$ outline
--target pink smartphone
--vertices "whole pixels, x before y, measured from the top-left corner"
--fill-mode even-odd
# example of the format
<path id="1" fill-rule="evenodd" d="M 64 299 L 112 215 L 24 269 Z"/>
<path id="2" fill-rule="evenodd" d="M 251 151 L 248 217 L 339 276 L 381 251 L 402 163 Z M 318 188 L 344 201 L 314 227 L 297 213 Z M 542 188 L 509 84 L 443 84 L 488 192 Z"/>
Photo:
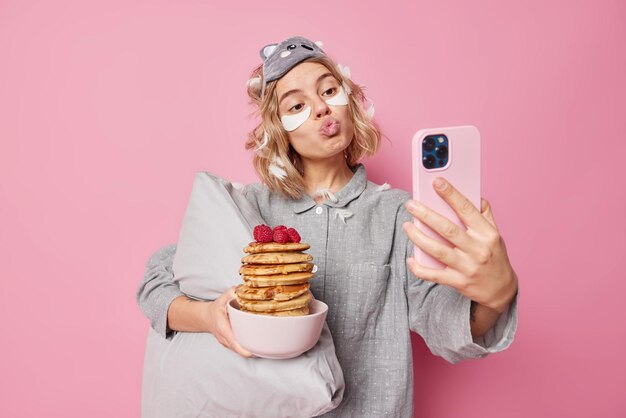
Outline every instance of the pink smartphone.
<path id="1" fill-rule="evenodd" d="M 476 127 L 468 125 L 442 128 L 426 129 L 419 130 L 412 139 L 413 197 L 418 201 L 466 229 L 464 225 L 453 210 L 437 193 L 433 187 L 433 180 L 437 177 L 444 177 L 480 210 L 480 134 Z M 444 268 L 446 266 L 416 246 L 414 255 L 419 264 L 432 268 Z M 414 223 L 427 235 L 452 247 L 451 243 L 415 218 Z"/>

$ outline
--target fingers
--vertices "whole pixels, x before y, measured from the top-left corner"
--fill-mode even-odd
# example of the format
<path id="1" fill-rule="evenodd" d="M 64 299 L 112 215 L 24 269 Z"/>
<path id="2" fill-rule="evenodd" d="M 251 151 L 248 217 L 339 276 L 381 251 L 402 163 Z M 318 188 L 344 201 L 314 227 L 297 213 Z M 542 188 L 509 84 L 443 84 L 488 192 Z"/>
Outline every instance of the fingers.
<path id="1" fill-rule="evenodd" d="M 465 281 L 459 273 L 450 268 L 440 269 L 434 269 L 426 267 L 420 264 L 412 257 L 406 259 L 408 269 L 418 278 L 428 281 L 452 287 L 458 290 L 462 289 L 465 285 Z"/>
<path id="2" fill-rule="evenodd" d="M 237 286 L 233 286 L 221 295 L 219 299 L 220 303 L 219 307 L 216 311 L 219 316 L 216 320 L 218 329 L 215 336 L 222 345 L 231 350 L 244 357 L 253 357 L 253 354 L 239 345 L 233 333 L 228 314 L 227 306 L 228 302 L 236 297 L 235 292 Z"/>
<path id="3" fill-rule="evenodd" d="M 482 198 L 481 199 L 481 214 L 496 230 L 498 229 L 495 221 L 491 207 L 489 203 L 486 199 Z"/>
<path id="4" fill-rule="evenodd" d="M 466 252 L 470 251 L 474 243 L 473 239 L 469 236 L 465 230 L 447 218 L 427 207 L 419 202 L 410 200 L 406 204 L 406 208 L 413 216 L 436 232 L 452 244 L 457 247 Z"/>
<path id="5" fill-rule="evenodd" d="M 449 266 L 456 267 L 458 264 L 458 253 L 452 248 L 428 236 L 417 228 L 417 226 L 410 222 L 405 222 L 403 225 L 403 229 L 411 241 L 421 249 L 444 264 Z"/>
<path id="6" fill-rule="evenodd" d="M 246 350 L 238 344 L 233 333 L 229 322 L 227 320 L 227 324 L 222 331 L 222 335 L 228 344 L 226 347 L 234 351 L 240 355 L 244 357 L 253 357 L 252 353 Z"/>
<path id="7" fill-rule="evenodd" d="M 455 212 L 466 226 L 483 233 L 491 229 L 491 225 L 481 214 L 469 199 L 462 194 L 446 180 L 441 177 L 437 177 L 433 183 L 434 188 L 438 194 L 442 197 Z"/>

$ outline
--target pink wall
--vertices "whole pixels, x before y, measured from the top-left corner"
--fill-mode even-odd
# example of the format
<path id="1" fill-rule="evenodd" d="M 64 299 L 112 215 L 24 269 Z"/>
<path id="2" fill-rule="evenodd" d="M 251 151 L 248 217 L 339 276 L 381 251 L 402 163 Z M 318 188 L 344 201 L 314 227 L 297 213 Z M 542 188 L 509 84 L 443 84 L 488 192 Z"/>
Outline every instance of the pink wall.
<path id="1" fill-rule="evenodd" d="M 147 323 L 133 299 L 148 255 L 158 247 L 175 241 L 195 171 L 207 169 L 239 182 L 256 180 L 242 143 L 252 122 L 243 87 L 263 45 L 297 33 L 325 42 L 326 51 L 351 68 L 353 78 L 364 85 L 376 104 L 376 117 L 388 138 L 379 155 L 367 164 L 372 180 L 410 189 L 409 140 L 417 128 L 473 123 L 483 134 L 484 196 L 490 200 L 521 282 L 520 323 L 516 341 L 507 352 L 454 366 L 430 355 L 419 338 L 415 337 L 416 417 L 626 417 L 625 315 L 621 310 L 625 291 L 626 177 L 624 166 L 626 123 L 626 5 L 620 1 L 482 1 L 382 2 L 367 7 L 345 2 L 228 2 L 218 7 L 207 1 L 22 1 L 0 2 L 0 328 L 0 417 L 138 417 L 140 409 L 140 380 Z"/>

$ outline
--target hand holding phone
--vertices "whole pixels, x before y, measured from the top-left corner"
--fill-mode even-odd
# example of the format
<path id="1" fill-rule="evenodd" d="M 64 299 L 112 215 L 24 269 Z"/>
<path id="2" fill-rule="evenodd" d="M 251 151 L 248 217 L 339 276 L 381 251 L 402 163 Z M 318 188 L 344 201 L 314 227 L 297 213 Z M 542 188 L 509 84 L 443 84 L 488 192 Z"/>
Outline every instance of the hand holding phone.
<path id="1" fill-rule="evenodd" d="M 472 126 L 453 127 L 421 130 L 413 137 L 413 172 L 414 202 L 407 202 L 407 208 L 414 218 L 414 225 L 407 222 L 403 228 L 415 246 L 414 258 L 407 259 L 407 266 L 417 278 L 449 286 L 482 306 L 500 312 L 504 311 L 516 294 L 517 288 L 517 277 L 509 261 L 504 243 L 500 235 L 488 202 L 480 197 L 480 137 L 477 129 Z M 441 188 L 435 190 L 433 181 L 441 183 Z M 495 316 L 490 316 L 490 320 L 484 323 L 490 327 Z"/>

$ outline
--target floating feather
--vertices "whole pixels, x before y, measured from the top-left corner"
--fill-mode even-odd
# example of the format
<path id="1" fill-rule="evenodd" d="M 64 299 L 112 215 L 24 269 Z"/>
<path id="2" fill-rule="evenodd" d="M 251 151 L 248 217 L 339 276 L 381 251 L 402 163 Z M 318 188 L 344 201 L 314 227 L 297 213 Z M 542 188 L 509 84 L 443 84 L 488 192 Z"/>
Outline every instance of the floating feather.
<path id="1" fill-rule="evenodd" d="M 376 191 L 381 192 L 387 190 L 388 190 L 392 187 L 387 183 L 383 183 L 385 184 L 380 185 L 375 188 Z"/>
<path id="2" fill-rule="evenodd" d="M 281 157 L 277 154 L 273 156 L 273 162 L 280 167 L 285 167 L 285 165 Z"/>
<path id="3" fill-rule="evenodd" d="M 253 87 L 260 87 L 261 82 L 261 78 L 260 76 L 256 76 L 256 77 L 251 78 L 248 80 L 247 81 L 247 85 Z"/>
<path id="4" fill-rule="evenodd" d="M 369 108 L 365 113 L 368 118 L 373 118 L 375 110 L 374 108 L 374 104 L 370 99 L 371 104 Z"/>
<path id="5" fill-rule="evenodd" d="M 342 66 L 341 64 L 337 64 L 337 66 L 342 75 L 348 79 L 351 79 L 351 75 L 350 68 L 346 66 Z"/>
<path id="6" fill-rule="evenodd" d="M 283 180 L 287 175 L 286 171 L 284 169 L 284 164 L 281 159 L 277 156 L 274 156 L 274 157 L 273 161 L 269 164 L 269 168 L 268 169 L 270 174 L 280 180 Z"/>
<path id="7" fill-rule="evenodd" d="M 333 203 L 337 203 L 338 199 L 330 189 L 322 189 L 315 191 L 313 194 L 313 198 L 322 197 L 327 200 L 331 201 Z"/>
<path id="8" fill-rule="evenodd" d="M 344 224 L 346 223 L 346 219 L 351 217 L 355 214 L 346 209 L 336 209 L 336 217 L 342 220 Z"/>
<path id="9" fill-rule="evenodd" d="M 264 148 L 268 145 L 269 141 L 269 137 L 266 131 L 264 131 L 263 140 L 263 142 L 254 150 L 257 151 L 258 151 Z"/>

